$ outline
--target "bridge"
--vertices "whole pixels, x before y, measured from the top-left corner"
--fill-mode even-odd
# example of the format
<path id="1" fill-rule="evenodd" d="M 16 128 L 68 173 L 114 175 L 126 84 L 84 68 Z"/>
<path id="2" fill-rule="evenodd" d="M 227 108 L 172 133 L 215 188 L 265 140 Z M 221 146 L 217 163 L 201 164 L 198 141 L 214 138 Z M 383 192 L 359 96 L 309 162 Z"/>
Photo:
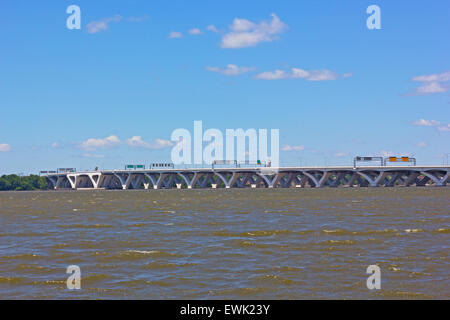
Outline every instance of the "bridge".
<path id="1" fill-rule="evenodd" d="M 55 189 L 146 189 L 164 189 L 233 188 L 326 188 L 349 187 L 405 187 L 446 186 L 449 181 L 450 171 L 450 166 L 364 166 L 360 167 L 340 166 L 333 167 L 288 167 L 272 168 L 268 167 L 230 168 L 217 168 L 185 169 L 163 168 L 124 170 L 99 170 L 78 172 L 72 169 L 65 172 L 46 172 L 42 174 L 47 180 L 50 186 Z"/>

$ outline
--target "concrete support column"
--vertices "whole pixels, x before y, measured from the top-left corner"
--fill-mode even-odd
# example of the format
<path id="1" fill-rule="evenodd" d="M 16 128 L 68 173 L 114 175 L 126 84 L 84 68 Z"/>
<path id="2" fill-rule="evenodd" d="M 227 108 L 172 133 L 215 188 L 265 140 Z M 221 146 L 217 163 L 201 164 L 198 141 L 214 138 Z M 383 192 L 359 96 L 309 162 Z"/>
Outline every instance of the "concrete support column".
<path id="1" fill-rule="evenodd" d="M 320 188 L 324 186 L 327 181 L 331 176 L 334 173 L 326 171 L 324 171 L 322 176 L 320 180 L 319 181 L 319 186 Z"/>
<path id="2" fill-rule="evenodd" d="M 305 175 L 314 183 L 314 187 L 318 188 L 320 185 L 319 181 L 317 180 L 315 176 L 308 172 L 304 171 L 305 172 L 301 172 Z"/>
<path id="3" fill-rule="evenodd" d="M 128 189 L 129 186 L 131 181 L 131 176 L 133 176 L 129 173 L 126 173 L 122 176 L 119 174 L 114 173 L 114 177 L 115 175 L 119 180 L 122 186 L 123 191 L 124 190 Z"/>
<path id="4" fill-rule="evenodd" d="M 99 185 L 101 174 L 102 173 L 89 173 L 88 176 L 92 184 L 93 188 L 97 189 Z"/>
<path id="5" fill-rule="evenodd" d="M 77 174 L 68 174 L 66 175 L 68 180 L 70 184 L 72 189 L 76 189 L 77 188 L 78 176 Z"/>
<path id="6" fill-rule="evenodd" d="M 421 174 L 427 177 L 432 180 L 435 184 L 437 186 L 445 186 L 449 178 L 449 174 L 448 170 L 447 173 L 441 178 L 438 177 L 429 172 L 422 171 Z"/>
<path id="7" fill-rule="evenodd" d="M 52 189 L 57 189 L 57 182 L 59 178 L 58 176 L 58 178 L 54 177 L 47 177 L 47 181 L 49 181 L 51 185 L 54 188 Z"/>
<path id="8" fill-rule="evenodd" d="M 377 185 L 376 181 L 370 177 L 367 173 L 361 172 L 357 172 L 361 177 L 365 179 L 369 186 L 374 187 L 378 186 Z"/>
<path id="9" fill-rule="evenodd" d="M 445 176 L 441 179 L 440 184 L 440 186 L 446 186 L 450 178 L 450 171 L 448 171 Z"/>
<path id="10" fill-rule="evenodd" d="M 396 180 L 400 177 L 400 173 L 396 172 L 393 172 L 392 174 L 392 178 L 388 181 L 387 182 L 385 185 L 387 187 L 391 187 L 395 185 Z"/>
<path id="11" fill-rule="evenodd" d="M 227 189 L 231 188 L 238 178 L 240 174 L 241 173 L 235 172 L 233 172 L 229 180 L 227 180 L 225 176 L 221 173 L 217 172 L 214 173 L 224 182 L 225 186 Z"/>
<path id="12" fill-rule="evenodd" d="M 200 178 L 204 175 L 203 173 L 195 172 L 191 180 L 188 175 L 180 172 L 176 173 L 185 181 L 188 189 L 196 188 L 195 187 L 195 186 Z"/>
<path id="13" fill-rule="evenodd" d="M 150 174 L 144 174 L 145 178 L 146 177 L 151 181 L 148 183 L 144 183 L 144 187 L 147 191 L 148 190 L 150 186 L 150 182 L 154 188 L 155 185 L 156 187 L 156 180 L 154 176 Z"/>
<path id="14" fill-rule="evenodd" d="M 278 174 L 274 174 L 272 179 L 271 177 L 270 179 L 269 175 L 266 175 L 262 173 L 256 173 L 262 178 L 260 179 L 264 180 L 267 186 L 267 188 L 273 188 L 276 183 L 278 180 L 279 175 Z"/>

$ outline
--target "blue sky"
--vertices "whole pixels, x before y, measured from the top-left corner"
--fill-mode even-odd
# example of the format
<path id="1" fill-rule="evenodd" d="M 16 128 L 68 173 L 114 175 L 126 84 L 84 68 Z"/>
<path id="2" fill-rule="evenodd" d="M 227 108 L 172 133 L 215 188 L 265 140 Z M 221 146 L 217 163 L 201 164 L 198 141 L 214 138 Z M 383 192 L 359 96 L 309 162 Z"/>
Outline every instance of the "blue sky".
<path id="1" fill-rule="evenodd" d="M 435 0 L 432 4 L 419 1 L 188 1 L 41 1 L 3 0 L 0 5 L 0 173 L 28 173 L 60 167 L 93 168 L 120 168 L 127 163 L 149 163 L 170 160 L 170 134 L 177 128 L 193 129 L 193 120 L 202 120 L 204 129 L 251 128 L 280 129 L 281 165 L 346 165 L 357 155 L 414 155 L 420 164 L 441 164 L 449 151 L 449 113 L 450 43 L 448 39 L 450 2 Z M 73 3 L 81 8 L 81 30 L 68 30 L 66 8 Z M 368 30 L 366 8 L 373 3 L 381 8 L 381 30 Z"/>

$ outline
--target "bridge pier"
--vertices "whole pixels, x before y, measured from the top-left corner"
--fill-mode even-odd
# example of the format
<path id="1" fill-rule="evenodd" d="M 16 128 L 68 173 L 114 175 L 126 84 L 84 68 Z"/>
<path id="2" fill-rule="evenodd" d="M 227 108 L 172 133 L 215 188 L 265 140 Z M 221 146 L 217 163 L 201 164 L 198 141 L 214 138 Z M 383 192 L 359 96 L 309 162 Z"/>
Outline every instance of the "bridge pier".
<path id="1" fill-rule="evenodd" d="M 445 186 L 447 183 L 449 179 L 449 171 L 445 172 L 447 173 L 441 172 L 434 172 L 436 173 L 422 171 L 421 174 L 427 177 L 433 181 L 437 186 Z"/>

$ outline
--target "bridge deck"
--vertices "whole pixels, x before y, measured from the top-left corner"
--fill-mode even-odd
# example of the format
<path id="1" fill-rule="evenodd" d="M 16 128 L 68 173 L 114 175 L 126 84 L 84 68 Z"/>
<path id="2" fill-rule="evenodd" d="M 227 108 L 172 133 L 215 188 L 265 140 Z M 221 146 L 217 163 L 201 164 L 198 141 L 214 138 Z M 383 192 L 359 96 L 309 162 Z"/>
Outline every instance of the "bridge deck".
<path id="1" fill-rule="evenodd" d="M 335 166 L 331 167 L 282 167 L 278 168 L 260 167 L 196 168 L 174 169 L 119 170 L 107 170 L 76 172 L 61 172 L 44 175 L 52 187 L 56 189 L 64 188 L 79 189 L 127 189 L 214 188 L 299 188 L 312 187 L 316 188 L 331 187 L 371 187 L 420 186 L 446 186 L 449 180 L 450 166 Z"/>

